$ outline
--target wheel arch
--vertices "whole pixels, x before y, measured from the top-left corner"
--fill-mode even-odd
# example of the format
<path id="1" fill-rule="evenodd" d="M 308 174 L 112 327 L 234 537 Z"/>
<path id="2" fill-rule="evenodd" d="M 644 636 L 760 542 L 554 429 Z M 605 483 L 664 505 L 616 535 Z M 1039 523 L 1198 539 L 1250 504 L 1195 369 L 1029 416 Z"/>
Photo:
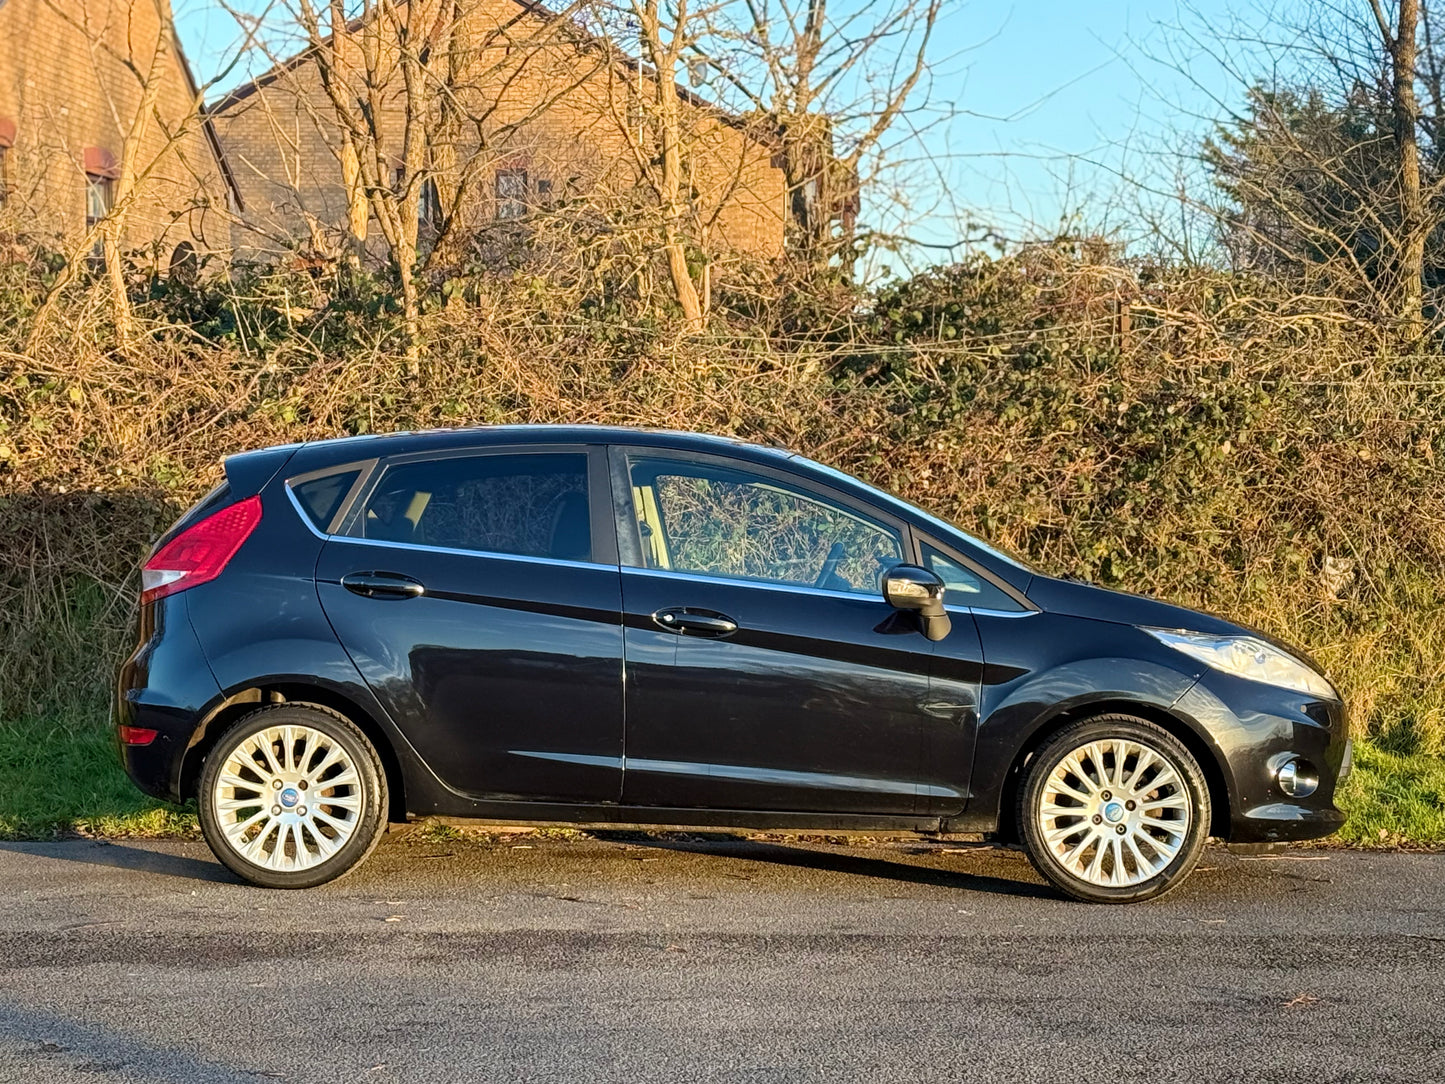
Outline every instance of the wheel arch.
<path id="1" fill-rule="evenodd" d="M 1221 756 L 1209 740 L 1184 718 L 1160 705 L 1123 698 L 1115 698 L 1074 706 L 1051 715 L 1036 727 L 1016 753 L 1007 771 L 1001 794 L 998 822 L 998 834 L 1012 843 L 1020 840 L 1017 822 L 1018 789 L 1022 782 L 1025 768 L 1034 753 L 1065 727 L 1078 721 L 1114 714 L 1131 716 L 1159 725 L 1182 743 L 1198 762 L 1208 787 L 1211 809 L 1210 835 L 1224 838 L 1230 834 L 1230 789 Z"/>
<path id="2" fill-rule="evenodd" d="M 370 712 L 344 693 L 326 686 L 298 681 L 280 679 L 259 681 L 232 691 L 210 710 L 194 733 L 181 763 L 178 788 L 182 800 L 195 799 L 206 757 L 224 731 L 239 718 L 268 704 L 315 705 L 340 714 L 361 729 L 376 749 L 385 771 L 389 800 L 389 817 L 394 822 L 406 820 L 407 812 L 404 773 L 391 738 Z"/>

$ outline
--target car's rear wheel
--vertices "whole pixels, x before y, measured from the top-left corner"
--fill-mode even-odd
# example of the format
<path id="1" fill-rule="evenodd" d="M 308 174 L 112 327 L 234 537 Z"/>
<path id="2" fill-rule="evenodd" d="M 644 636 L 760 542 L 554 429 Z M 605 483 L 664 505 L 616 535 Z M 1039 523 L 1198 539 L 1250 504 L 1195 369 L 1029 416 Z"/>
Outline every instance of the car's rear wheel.
<path id="1" fill-rule="evenodd" d="M 1070 897 L 1090 902 L 1134 902 L 1159 896 L 1181 882 L 1195 867 L 1209 832 L 1211 813 L 1208 787 L 1197 760 L 1177 738 L 1155 723 L 1123 715 L 1106 715 L 1071 724 L 1049 739 L 1031 759 L 1020 795 L 1019 826 L 1030 861 L 1045 878 Z"/>
<path id="2" fill-rule="evenodd" d="M 199 789 L 199 818 L 205 838 L 219 860 L 243 878 L 268 888 L 305 888 L 331 881 L 354 868 L 374 849 L 385 829 L 387 804 L 385 775 L 374 747 L 363 733 L 343 716 L 317 706 L 281 703 L 247 714 L 221 736 L 206 758 Z"/>

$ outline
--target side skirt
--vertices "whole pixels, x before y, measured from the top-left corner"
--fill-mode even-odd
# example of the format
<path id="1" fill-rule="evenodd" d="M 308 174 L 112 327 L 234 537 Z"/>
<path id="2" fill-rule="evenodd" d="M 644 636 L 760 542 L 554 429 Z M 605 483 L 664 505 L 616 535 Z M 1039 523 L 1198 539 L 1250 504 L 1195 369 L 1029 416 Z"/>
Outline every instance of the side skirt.
<path id="1" fill-rule="evenodd" d="M 524 802 L 489 802 L 465 803 L 470 808 L 457 808 L 464 803 L 449 802 L 445 809 L 409 811 L 412 818 L 432 817 L 445 823 L 495 824 L 536 826 L 587 825 L 616 829 L 665 827 L 679 829 L 735 828 L 740 829 L 856 832 L 909 832 L 936 834 L 942 829 L 940 817 L 884 816 L 861 814 L 797 813 L 768 811 L 701 809 L 604 805 L 566 805 Z"/>

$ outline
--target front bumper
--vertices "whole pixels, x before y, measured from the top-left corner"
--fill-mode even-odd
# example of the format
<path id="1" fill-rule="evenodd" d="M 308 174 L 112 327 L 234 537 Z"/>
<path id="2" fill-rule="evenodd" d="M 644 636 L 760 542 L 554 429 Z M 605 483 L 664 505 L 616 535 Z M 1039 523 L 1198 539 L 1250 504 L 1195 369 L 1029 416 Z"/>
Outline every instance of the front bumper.
<path id="1" fill-rule="evenodd" d="M 1346 816 L 1334 803 L 1338 785 L 1349 772 L 1352 757 L 1345 706 L 1337 699 L 1325 700 L 1210 670 L 1180 698 L 1174 709 L 1192 720 L 1213 745 L 1230 806 L 1223 817 L 1216 809 L 1215 830 L 1230 842 L 1245 844 L 1302 841 L 1324 837 L 1340 829 Z M 1290 797 L 1282 788 L 1276 775 L 1287 760 L 1303 757 L 1319 774 L 1319 788 L 1306 797 Z"/>

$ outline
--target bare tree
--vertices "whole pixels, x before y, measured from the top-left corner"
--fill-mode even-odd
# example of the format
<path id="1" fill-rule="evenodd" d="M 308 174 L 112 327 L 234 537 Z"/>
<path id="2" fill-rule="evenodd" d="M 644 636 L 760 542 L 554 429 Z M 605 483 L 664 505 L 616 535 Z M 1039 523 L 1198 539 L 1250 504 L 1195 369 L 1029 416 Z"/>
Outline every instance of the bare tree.
<path id="1" fill-rule="evenodd" d="M 766 231 L 768 214 L 774 207 L 771 133 L 755 119 L 728 112 L 680 85 L 690 54 L 706 34 L 717 7 L 688 0 L 602 0 L 590 7 L 588 24 L 594 45 L 606 57 L 605 104 L 623 161 L 610 180 L 624 191 L 594 194 L 593 209 L 609 216 L 626 215 L 615 222 L 617 239 L 638 261 L 634 271 L 640 294 L 646 294 L 652 273 L 648 265 L 660 255 L 672 300 L 680 310 L 685 328 L 695 333 L 705 325 L 710 310 L 714 266 L 738 247 L 739 234 L 731 234 L 733 244 L 718 244 L 732 227 L 726 222 L 731 211 L 755 216 L 758 227 Z M 637 55 L 629 56 L 622 47 L 636 43 Z"/>
<path id="2" fill-rule="evenodd" d="M 686 186 L 687 152 L 683 110 L 676 81 L 680 59 L 701 29 L 695 12 L 686 0 L 628 0 L 628 10 L 636 25 L 640 54 L 652 68 L 649 73 L 637 67 L 638 85 L 635 103 L 638 125 L 629 124 L 631 109 L 616 111 L 639 173 L 657 199 L 660 240 L 674 294 L 689 331 L 701 329 L 705 316 L 702 298 L 688 263 L 685 241 L 688 235 L 692 209 Z"/>
<path id="3" fill-rule="evenodd" d="M 789 248 L 805 268 L 822 272 L 837 257 L 850 257 L 864 165 L 881 152 L 886 134 L 904 114 L 926 108 L 934 34 L 945 0 L 887 0 L 832 9 L 828 0 L 732 0 L 713 9 L 707 37 L 693 47 L 737 99 L 761 117 L 776 138 L 787 186 Z"/>
<path id="4" fill-rule="evenodd" d="M 1365 305 L 1407 343 L 1419 341 L 1428 315 L 1440 306 L 1427 295 L 1445 267 L 1445 184 L 1444 101 L 1440 88 L 1442 61 L 1428 9 L 1418 0 L 1310 0 L 1303 9 L 1291 8 L 1265 29 L 1245 25 L 1184 35 L 1247 87 L 1243 108 L 1234 108 L 1204 146 L 1203 161 L 1223 202 L 1215 208 L 1225 249 L 1242 265 L 1313 280 Z"/>
<path id="5" fill-rule="evenodd" d="M 1419 0 L 1398 0 L 1397 23 L 1393 35 L 1380 0 L 1370 0 L 1383 47 L 1389 59 L 1391 79 L 1391 102 L 1399 193 L 1399 227 L 1397 279 L 1398 283 L 1397 315 L 1404 335 L 1411 342 L 1419 340 L 1423 327 L 1423 285 L 1426 227 L 1417 136 L 1420 117 L 1415 91 L 1419 25 Z"/>

